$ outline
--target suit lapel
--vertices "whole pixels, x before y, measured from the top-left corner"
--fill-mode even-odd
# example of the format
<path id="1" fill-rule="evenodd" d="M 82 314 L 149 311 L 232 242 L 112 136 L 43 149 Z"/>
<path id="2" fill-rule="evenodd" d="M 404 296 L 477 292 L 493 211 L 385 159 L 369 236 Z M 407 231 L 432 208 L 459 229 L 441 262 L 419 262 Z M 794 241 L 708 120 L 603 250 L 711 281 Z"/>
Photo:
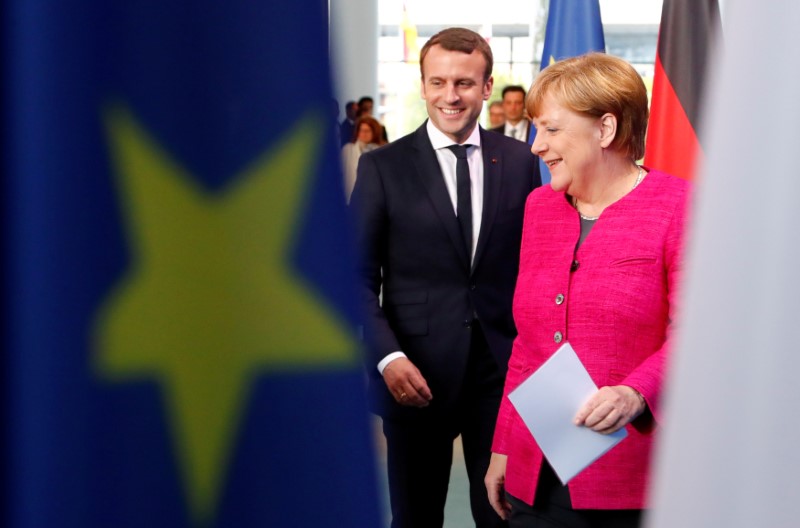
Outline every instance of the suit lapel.
<path id="1" fill-rule="evenodd" d="M 469 258 L 465 249 L 456 215 L 436 155 L 426 131 L 426 122 L 416 131 L 413 144 L 417 152 L 417 156 L 412 156 L 417 174 L 427 191 L 434 208 L 460 258 L 464 266 L 468 267 Z"/>
<path id="2" fill-rule="evenodd" d="M 502 183 L 502 152 L 498 147 L 494 134 L 480 129 L 484 168 L 484 192 L 481 225 L 478 241 L 472 265 L 472 272 L 476 268 L 483 254 L 494 223 L 497 211 Z"/>

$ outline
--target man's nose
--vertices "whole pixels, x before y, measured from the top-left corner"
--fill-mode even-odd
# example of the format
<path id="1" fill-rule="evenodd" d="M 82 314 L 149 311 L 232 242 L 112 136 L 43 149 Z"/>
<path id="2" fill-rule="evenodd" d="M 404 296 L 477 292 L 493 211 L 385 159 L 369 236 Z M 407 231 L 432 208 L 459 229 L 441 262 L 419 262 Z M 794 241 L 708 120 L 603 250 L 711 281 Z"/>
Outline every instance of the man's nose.
<path id="1" fill-rule="evenodd" d="M 446 101 L 450 103 L 458 101 L 459 95 L 454 84 L 447 84 L 445 94 Z"/>

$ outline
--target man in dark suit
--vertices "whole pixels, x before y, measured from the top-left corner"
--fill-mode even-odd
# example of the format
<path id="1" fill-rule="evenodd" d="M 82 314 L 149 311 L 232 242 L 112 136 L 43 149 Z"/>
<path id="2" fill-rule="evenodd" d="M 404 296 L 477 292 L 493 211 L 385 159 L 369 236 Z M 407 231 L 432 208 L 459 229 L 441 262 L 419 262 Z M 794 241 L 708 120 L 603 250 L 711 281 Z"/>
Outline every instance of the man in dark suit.
<path id="1" fill-rule="evenodd" d="M 348 101 L 345 106 L 346 115 L 340 126 L 340 146 L 344 146 L 345 144 L 350 143 L 353 139 L 354 126 L 358 111 L 358 104 L 354 101 Z"/>
<path id="2" fill-rule="evenodd" d="M 418 130 L 380 149 L 361 155 L 352 204 L 360 215 L 358 235 L 363 253 L 360 271 L 364 289 L 371 403 L 382 417 L 387 446 L 389 486 L 394 528 L 441 528 L 455 438 L 461 434 L 469 480 L 472 512 L 478 528 L 506 526 L 489 505 L 483 479 L 488 466 L 493 431 L 511 345 L 516 333 L 510 309 L 517 274 L 524 204 L 528 193 L 540 183 L 538 163 L 525 144 L 479 128 L 476 122 L 492 90 L 492 53 L 484 39 L 473 31 L 452 27 L 433 36 L 421 50 L 422 94 L 430 118 Z"/>
<path id="3" fill-rule="evenodd" d="M 504 88 L 502 92 L 502 105 L 506 119 L 504 124 L 500 126 L 491 128 L 491 130 L 524 142 L 527 144 L 530 132 L 531 124 L 530 120 L 525 115 L 525 99 L 526 93 L 523 87 L 518 85 L 509 85 Z"/>

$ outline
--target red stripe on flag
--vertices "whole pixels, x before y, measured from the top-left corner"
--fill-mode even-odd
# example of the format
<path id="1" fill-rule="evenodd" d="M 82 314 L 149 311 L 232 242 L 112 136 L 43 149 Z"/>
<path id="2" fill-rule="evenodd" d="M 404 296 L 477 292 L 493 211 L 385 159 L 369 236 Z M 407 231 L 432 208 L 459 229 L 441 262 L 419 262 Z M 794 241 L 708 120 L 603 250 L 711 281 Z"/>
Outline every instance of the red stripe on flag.
<path id="1" fill-rule="evenodd" d="M 657 55 L 649 124 L 648 128 L 644 164 L 649 167 L 689 180 L 693 180 L 696 163 L 703 156 L 697 135 L 668 77 L 664 71 L 659 57 Z"/>

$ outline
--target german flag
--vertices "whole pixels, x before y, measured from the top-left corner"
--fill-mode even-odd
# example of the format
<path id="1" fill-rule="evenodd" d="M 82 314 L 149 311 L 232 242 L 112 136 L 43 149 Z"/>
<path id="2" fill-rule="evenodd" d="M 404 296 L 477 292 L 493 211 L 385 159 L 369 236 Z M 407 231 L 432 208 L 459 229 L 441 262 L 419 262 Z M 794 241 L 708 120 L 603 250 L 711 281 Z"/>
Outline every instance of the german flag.
<path id="1" fill-rule="evenodd" d="M 702 154 L 699 137 L 703 90 L 709 59 L 709 51 L 721 26 L 718 0 L 664 0 L 658 41 L 649 126 L 646 143 L 645 165 L 658 169 L 689 180 L 693 179 L 694 169 Z"/>

